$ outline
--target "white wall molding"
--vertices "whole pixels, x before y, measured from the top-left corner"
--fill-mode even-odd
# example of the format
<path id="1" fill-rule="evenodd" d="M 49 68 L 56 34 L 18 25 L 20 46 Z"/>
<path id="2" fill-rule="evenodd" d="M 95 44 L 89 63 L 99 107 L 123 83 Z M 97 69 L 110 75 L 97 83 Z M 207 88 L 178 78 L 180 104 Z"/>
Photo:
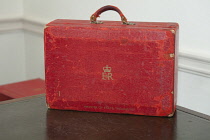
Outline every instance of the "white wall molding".
<path id="1" fill-rule="evenodd" d="M 23 28 L 23 24 L 22 20 L 23 21 L 22 17 L 15 16 L 13 17 L 0 17 L 0 33 L 5 32 L 16 30 L 22 30 Z"/>
<path id="2" fill-rule="evenodd" d="M 41 35 L 43 34 L 43 30 L 46 23 L 47 22 L 44 22 L 40 20 L 34 20 L 30 18 L 21 17 L 17 16 L 13 16 L 15 17 L 10 17 L 4 18 L 6 17 L 0 17 L 0 33 L 3 32 L 7 32 L 17 30 L 23 30 L 33 32 Z"/>
<path id="3" fill-rule="evenodd" d="M 202 56 L 199 54 L 199 55 L 195 53 L 181 52 L 179 52 L 179 70 L 185 72 L 195 74 L 200 76 L 209 77 L 210 79 L 210 57 L 206 57 Z"/>
<path id="4" fill-rule="evenodd" d="M 35 19 L 37 20 L 35 20 L 31 18 L 27 17 L 24 17 L 22 23 L 23 21 L 23 30 L 39 34 L 39 35 L 43 35 L 44 28 L 46 23 L 48 22 L 44 21 Z"/>
<path id="5" fill-rule="evenodd" d="M 198 75 L 200 76 L 209 77 L 210 79 L 210 57 L 205 57 L 199 54 L 199 55 L 194 52 L 192 53 L 186 52 L 188 51 L 184 51 L 179 53 L 179 70 L 185 72 Z M 0 33 L 3 32 L 17 30 L 23 30 L 38 34 L 39 35 L 43 35 L 43 30 L 47 21 L 40 20 L 29 18 L 31 17 L 12 17 L 8 18 L 0 18 Z"/>

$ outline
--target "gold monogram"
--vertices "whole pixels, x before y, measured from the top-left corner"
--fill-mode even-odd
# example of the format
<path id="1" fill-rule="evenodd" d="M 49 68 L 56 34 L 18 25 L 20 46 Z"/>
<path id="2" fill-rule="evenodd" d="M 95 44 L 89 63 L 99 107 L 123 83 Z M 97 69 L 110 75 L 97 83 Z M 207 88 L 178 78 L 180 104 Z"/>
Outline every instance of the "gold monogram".
<path id="1" fill-rule="evenodd" d="M 110 66 L 109 68 L 107 64 L 104 68 L 103 66 L 103 71 L 105 72 L 102 72 L 102 79 L 105 80 L 113 80 L 111 70 L 112 70 Z"/>

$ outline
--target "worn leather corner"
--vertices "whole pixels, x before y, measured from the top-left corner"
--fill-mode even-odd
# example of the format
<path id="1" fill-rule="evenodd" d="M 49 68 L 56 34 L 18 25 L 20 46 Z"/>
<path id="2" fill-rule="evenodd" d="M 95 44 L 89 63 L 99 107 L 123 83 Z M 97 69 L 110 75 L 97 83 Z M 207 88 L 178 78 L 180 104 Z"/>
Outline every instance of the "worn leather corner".
<path id="1" fill-rule="evenodd" d="M 45 25 L 44 29 L 48 28 L 50 26 Z"/>

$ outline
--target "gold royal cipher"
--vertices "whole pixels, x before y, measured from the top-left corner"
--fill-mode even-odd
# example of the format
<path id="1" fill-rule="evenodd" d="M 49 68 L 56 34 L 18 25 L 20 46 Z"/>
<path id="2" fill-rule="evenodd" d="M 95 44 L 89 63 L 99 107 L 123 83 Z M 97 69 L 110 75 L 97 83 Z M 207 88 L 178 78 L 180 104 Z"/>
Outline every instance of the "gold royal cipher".
<path id="1" fill-rule="evenodd" d="M 104 68 L 103 66 L 103 71 L 105 72 L 102 72 L 102 79 L 105 80 L 113 80 L 111 71 L 111 67 L 107 67 L 109 66 L 107 64 Z"/>

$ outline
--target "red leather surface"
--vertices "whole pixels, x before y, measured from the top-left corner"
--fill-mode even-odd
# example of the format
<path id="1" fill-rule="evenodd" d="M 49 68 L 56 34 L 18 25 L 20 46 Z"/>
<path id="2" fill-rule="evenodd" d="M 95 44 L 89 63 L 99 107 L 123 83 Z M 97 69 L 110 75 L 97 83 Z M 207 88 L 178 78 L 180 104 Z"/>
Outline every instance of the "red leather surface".
<path id="1" fill-rule="evenodd" d="M 175 37 L 178 30 L 178 23 L 159 23 L 135 22 L 137 25 L 122 25 L 121 22 L 106 21 L 102 24 L 90 24 L 89 21 L 80 20 L 55 20 L 47 25 L 45 29 L 45 61 L 46 83 L 46 90 L 47 102 L 50 108 L 57 109 L 115 113 L 122 113 L 142 115 L 161 116 L 168 116 L 175 111 L 176 91 L 176 72 L 177 66 L 175 62 L 176 56 L 175 48 L 177 39 Z M 175 57 L 170 56 L 175 53 Z"/>
<path id="2" fill-rule="evenodd" d="M 44 80 L 40 79 L 32 79 L 34 80 L 29 80 L 15 83 L 3 85 L 0 86 L 0 93 L 2 93 L 4 95 L 10 97 L 7 99 L 18 98 L 29 96 L 40 94 L 46 93 L 45 92 L 45 84 Z"/>
<path id="3" fill-rule="evenodd" d="M 0 94 L 0 101 L 3 101 L 12 99 L 14 99 L 1 93 Z"/>

